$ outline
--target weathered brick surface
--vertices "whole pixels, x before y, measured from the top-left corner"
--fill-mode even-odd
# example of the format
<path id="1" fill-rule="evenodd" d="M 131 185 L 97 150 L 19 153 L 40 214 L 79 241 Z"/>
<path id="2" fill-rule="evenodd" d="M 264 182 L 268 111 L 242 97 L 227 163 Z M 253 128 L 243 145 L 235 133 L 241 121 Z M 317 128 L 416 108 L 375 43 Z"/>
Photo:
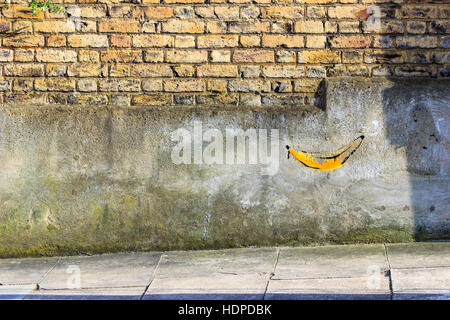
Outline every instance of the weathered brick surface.
<path id="1" fill-rule="evenodd" d="M 0 102 L 90 103 L 127 105 L 210 104 L 247 104 L 257 106 L 263 105 L 320 103 L 320 86 L 324 78 L 348 76 L 379 77 L 450 77 L 450 12 L 447 1 L 433 0 L 212 0 L 144 0 L 121 2 L 117 0 L 64 0 L 65 7 L 79 6 L 79 19 L 39 12 L 34 17 L 24 1 L 2 6 L 0 12 Z M 382 18 L 377 25 L 367 9 L 373 5 L 378 6 Z"/>

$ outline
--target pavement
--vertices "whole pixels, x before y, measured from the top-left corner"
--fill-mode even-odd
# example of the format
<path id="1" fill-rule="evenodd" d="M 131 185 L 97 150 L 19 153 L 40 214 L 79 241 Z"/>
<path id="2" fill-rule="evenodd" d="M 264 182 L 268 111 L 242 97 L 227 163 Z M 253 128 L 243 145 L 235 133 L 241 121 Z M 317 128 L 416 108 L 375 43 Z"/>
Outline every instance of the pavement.
<path id="1" fill-rule="evenodd" d="M 307 299 L 424 299 L 450 300 L 450 242 L 422 242 L 424 243 L 297 247 L 244 248 L 218 250 L 154 252 L 136 252 L 83 256 L 14 259 L 0 259 L 0 299 L 150 299 L 233 299 L 240 300 Z"/>

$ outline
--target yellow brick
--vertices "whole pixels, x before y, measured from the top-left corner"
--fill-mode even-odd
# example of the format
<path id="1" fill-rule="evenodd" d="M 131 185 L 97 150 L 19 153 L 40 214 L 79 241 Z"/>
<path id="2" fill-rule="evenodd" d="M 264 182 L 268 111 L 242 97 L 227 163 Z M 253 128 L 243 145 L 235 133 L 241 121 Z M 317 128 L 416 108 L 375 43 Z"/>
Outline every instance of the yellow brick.
<path id="1" fill-rule="evenodd" d="M 298 53 L 298 62 L 301 63 L 340 63 L 340 55 L 339 51 L 323 50 L 310 50 L 306 51 L 306 50 Z"/>
<path id="2" fill-rule="evenodd" d="M 135 35 L 133 36 L 132 41 L 133 47 L 173 47 L 174 45 L 174 40 L 173 36 L 169 35 L 153 34 L 141 34 L 139 35 Z"/>
<path id="3" fill-rule="evenodd" d="M 276 54 L 276 60 L 277 62 L 286 63 L 295 63 L 296 61 L 296 52 L 294 51 L 287 51 L 283 50 L 281 51 L 277 51 Z"/>
<path id="4" fill-rule="evenodd" d="M 173 8 L 171 7 L 145 7 L 144 10 L 145 17 L 148 19 L 161 19 L 173 17 Z"/>
<path id="5" fill-rule="evenodd" d="M 100 6 L 91 5 L 89 6 L 85 6 L 81 7 L 80 5 L 80 17 L 85 18 L 101 18 L 106 16 L 106 7 Z"/>
<path id="6" fill-rule="evenodd" d="M 208 65 L 197 66 L 197 76 L 200 77 L 236 77 L 237 75 L 237 70 L 236 66 L 230 65 L 215 65 L 208 64 Z"/>
<path id="7" fill-rule="evenodd" d="M 99 91 L 109 92 L 111 91 L 118 92 L 116 91 L 123 92 L 135 92 L 140 91 L 140 80 L 134 79 L 101 79 L 103 80 L 99 80 Z"/>
<path id="8" fill-rule="evenodd" d="M 166 61 L 172 63 L 197 63 L 206 62 L 208 57 L 207 51 L 205 50 L 171 50 L 166 53 Z"/>
<path id="9" fill-rule="evenodd" d="M 142 30 L 140 30 L 144 33 L 156 33 L 157 31 L 157 23 L 151 20 L 147 21 L 145 21 L 142 25 Z"/>
<path id="10" fill-rule="evenodd" d="M 366 7 L 359 5 L 349 5 L 343 6 L 335 5 L 337 6 L 333 6 L 329 7 L 328 12 L 328 17 L 334 19 L 353 19 L 358 18 L 359 12 L 366 9 Z"/>
<path id="11" fill-rule="evenodd" d="M 74 47 L 108 47 L 108 39 L 106 35 L 86 34 L 82 34 L 84 35 L 69 35 L 67 39 L 68 41 L 69 46 Z"/>
<path id="12" fill-rule="evenodd" d="M 29 77 L 44 76 L 44 68 L 42 64 L 7 64 L 9 65 L 5 65 L 4 74 L 7 76 L 16 76 Z"/>
<path id="13" fill-rule="evenodd" d="M 262 73 L 264 77 L 275 78 L 296 78 L 300 77 L 304 75 L 304 67 L 302 66 L 290 65 L 271 65 L 267 66 L 262 67 Z"/>
<path id="14" fill-rule="evenodd" d="M 32 14 L 32 9 L 29 7 L 25 5 L 17 4 L 12 4 L 14 5 L 9 5 L 2 8 L 2 12 L 4 17 L 11 18 L 15 18 L 36 19 L 42 19 L 43 17 L 43 11 L 41 10 L 37 10 L 35 15 Z"/>
<path id="15" fill-rule="evenodd" d="M 221 21 L 207 21 L 206 24 L 206 32 L 209 33 L 226 33 L 227 31 L 227 25 L 225 22 Z"/>
<path id="16" fill-rule="evenodd" d="M 75 32 L 75 24 L 73 23 L 67 23 L 66 21 L 50 20 L 48 21 L 43 21 L 35 22 L 33 23 L 34 29 L 35 32 L 50 33 L 68 33 Z"/>
<path id="17" fill-rule="evenodd" d="M 323 33 L 323 23 L 320 21 L 299 21 L 295 23 L 295 32 L 298 33 Z"/>
<path id="18" fill-rule="evenodd" d="M 300 2 L 311 4 L 321 4 L 337 2 L 336 0 L 303 0 Z"/>
<path id="19" fill-rule="evenodd" d="M 67 72 L 67 68 L 66 65 L 62 64 L 46 64 L 45 67 L 45 72 L 46 76 L 58 77 L 65 76 L 66 76 Z"/>
<path id="20" fill-rule="evenodd" d="M 204 22 L 200 21 L 175 20 L 174 18 L 174 20 L 170 20 L 162 23 L 162 32 L 179 33 L 203 33 L 204 29 Z"/>
<path id="21" fill-rule="evenodd" d="M 185 4 L 200 3 L 204 3 L 204 0 L 164 0 L 164 3 L 173 4 L 179 3 L 180 4 Z"/>
<path id="22" fill-rule="evenodd" d="M 204 90 L 204 84 L 203 80 L 168 80 L 164 81 L 164 91 L 169 92 L 200 92 Z"/>
<path id="23" fill-rule="evenodd" d="M 210 56 L 211 62 L 230 62 L 231 58 L 231 52 L 228 50 L 212 50 Z"/>
<path id="24" fill-rule="evenodd" d="M 274 52 L 270 50 L 235 50 L 233 56 L 233 62 L 244 62 L 246 63 L 251 62 L 255 63 L 274 62 Z"/>
<path id="25" fill-rule="evenodd" d="M 0 51 L 0 62 L 2 62 L 13 61 L 14 57 L 14 51 L 10 49 L 5 49 L 1 48 Z"/>
<path id="26" fill-rule="evenodd" d="M 168 105 L 172 103 L 172 97 L 171 95 L 163 94 L 142 94 L 140 95 L 136 95 L 132 97 L 132 105 L 153 105 L 155 106 Z"/>
<path id="27" fill-rule="evenodd" d="M 239 36 L 237 35 L 202 35 L 197 38 L 197 44 L 199 48 L 214 48 L 233 47 L 237 47 L 238 45 L 238 40 Z"/>
<path id="28" fill-rule="evenodd" d="M 107 21 L 100 21 L 98 25 L 99 32 L 125 33 L 138 33 L 139 31 L 139 22 L 134 20 L 109 20 Z"/>
<path id="29" fill-rule="evenodd" d="M 104 62 L 142 62 L 142 52 L 139 50 L 117 49 L 118 50 L 110 49 L 108 50 L 101 51 L 101 60 Z"/>
<path id="30" fill-rule="evenodd" d="M 79 50 L 78 53 L 79 61 L 82 62 L 98 62 L 100 61 L 98 52 L 93 50 Z"/>
<path id="31" fill-rule="evenodd" d="M 117 34 L 115 35 L 111 35 L 110 38 L 110 46 L 113 47 L 130 47 L 131 45 L 131 37 L 127 35 L 121 34 Z"/>
<path id="32" fill-rule="evenodd" d="M 239 7 L 235 6 L 215 6 L 214 11 L 215 15 L 220 19 L 224 20 L 237 19 L 239 18 Z"/>
<path id="33" fill-rule="evenodd" d="M 72 95 L 71 94 L 70 100 L 71 98 L 71 103 L 83 105 L 92 105 L 107 104 L 108 102 L 108 98 L 106 95 L 102 94 L 95 93 L 91 94 L 82 94 L 76 93 Z"/>
<path id="34" fill-rule="evenodd" d="M 75 62 L 76 60 L 77 55 L 76 51 L 70 50 L 65 50 L 43 49 L 38 49 L 36 52 L 36 59 L 37 61 L 46 62 Z"/>
<path id="35" fill-rule="evenodd" d="M 241 35 L 240 38 L 240 42 L 241 46 L 246 47 L 253 47 L 260 46 L 261 42 L 260 36 L 256 35 Z"/>
<path id="36" fill-rule="evenodd" d="M 171 77 L 172 75 L 172 70 L 170 66 L 165 64 L 133 64 L 131 67 L 131 71 L 130 73 L 132 77 Z"/>
<path id="37" fill-rule="evenodd" d="M 43 47 L 45 42 L 44 36 L 40 35 L 36 35 L 20 34 L 19 35 L 11 37 L 7 37 L 3 38 L 3 45 L 9 47 Z"/>
<path id="38" fill-rule="evenodd" d="M 326 36 L 320 36 L 316 35 L 318 36 L 307 36 L 306 39 L 306 47 L 309 48 L 325 48 L 326 40 Z"/>
<path id="39" fill-rule="evenodd" d="M 64 47 L 66 44 L 66 37 L 63 35 L 52 35 L 47 38 L 47 46 L 52 47 Z"/>
<path id="40" fill-rule="evenodd" d="M 176 77 L 193 77 L 195 72 L 195 68 L 191 65 L 179 65 L 173 67 L 173 71 Z"/>
<path id="41" fill-rule="evenodd" d="M 299 19 L 303 17 L 303 13 L 304 11 L 302 6 L 271 6 L 273 7 L 268 7 L 263 9 L 264 16 L 267 18 L 276 18 Z"/>
<path id="42" fill-rule="evenodd" d="M 163 90 L 162 80 L 144 80 L 142 83 L 143 92 L 144 91 L 150 91 L 159 92 Z"/>
<path id="43" fill-rule="evenodd" d="M 144 61 L 147 62 L 155 63 L 159 62 L 163 62 L 164 58 L 164 53 L 160 50 L 148 50 L 144 51 Z"/>
<path id="44" fill-rule="evenodd" d="M 240 34 L 245 33 L 258 33 L 269 32 L 270 30 L 270 23 L 268 22 L 253 21 L 251 22 L 243 21 L 245 22 L 229 22 L 229 32 L 232 33 L 236 33 Z"/>
<path id="45" fill-rule="evenodd" d="M 14 60 L 20 62 L 22 62 L 33 61 L 34 57 L 34 50 L 32 49 L 16 49 L 14 52 Z M 1 58 L 1 54 L 0 52 L 0 56 Z M 1 53 L 1 49 L 0 51 Z"/>
<path id="46" fill-rule="evenodd" d="M 75 80 L 68 79 L 64 78 L 39 78 L 41 79 L 36 79 L 34 85 L 36 90 L 39 91 L 65 91 L 67 92 L 76 90 L 75 89 Z"/>
<path id="47" fill-rule="evenodd" d="M 227 81 L 225 80 L 211 80 L 207 82 L 207 90 L 213 92 L 225 92 L 227 89 Z"/>
<path id="48" fill-rule="evenodd" d="M 182 48 L 191 48 L 195 47 L 195 37 L 193 36 L 176 36 L 175 39 L 175 47 Z"/>
<path id="49" fill-rule="evenodd" d="M 330 44 L 332 48 L 362 48 L 369 47 L 371 42 L 370 38 L 369 36 L 357 35 L 354 35 L 350 36 L 340 36 L 332 37 L 330 40 Z"/>
<path id="50" fill-rule="evenodd" d="M 130 64 L 115 63 L 110 66 L 109 75 L 111 77 L 129 77 L 130 75 L 130 69 L 132 65 Z"/>
<path id="51" fill-rule="evenodd" d="M 33 91 L 33 81 L 28 79 L 15 79 L 13 83 L 13 91 L 28 92 Z"/>
<path id="52" fill-rule="evenodd" d="M 268 34 L 264 34 L 262 38 L 262 46 L 265 47 L 271 47 L 273 48 L 283 46 L 283 47 L 292 48 L 300 48 L 304 47 L 304 37 L 299 35 L 288 35 Z"/>
<path id="53" fill-rule="evenodd" d="M 316 93 L 319 88 L 320 84 L 322 80 L 314 79 L 300 79 L 294 81 L 294 91 L 297 92 L 314 93 L 315 91 Z"/>
<path id="54" fill-rule="evenodd" d="M 85 63 L 78 63 L 76 64 L 72 64 L 68 66 L 67 74 L 68 76 L 83 77 L 94 77 L 107 76 L 107 72 L 105 66 L 104 68 L 101 64 Z"/>
<path id="55" fill-rule="evenodd" d="M 270 92 L 271 88 L 271 84 L 269 81 L 257 79 L 254 79 L 250 80 L 230 80 L 228 84 L 228 89 L 232 92 Z"/>

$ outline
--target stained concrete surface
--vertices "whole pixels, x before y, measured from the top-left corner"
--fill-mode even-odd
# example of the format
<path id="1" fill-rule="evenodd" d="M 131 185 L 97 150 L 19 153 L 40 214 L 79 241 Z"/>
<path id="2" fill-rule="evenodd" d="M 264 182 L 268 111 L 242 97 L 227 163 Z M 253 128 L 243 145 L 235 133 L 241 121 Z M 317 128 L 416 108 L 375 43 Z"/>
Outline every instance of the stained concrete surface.
<path id="1" fill-rule="evenodd" d="M 295 248 L 280 247 L 256 249 L 211 250 L 188 252 L 159 252 L 143 254 L 126 253 L 85 257 L 60 257 L 58 266 L 79 267 L 79 285 L 90 283 L 90 288 L 74 288 L 72 278 L 77 275 L 49 265 L 47 259 L 34 259 L 33 267 L 20 263 L 21 259 L 2 259 L 0 263 L 15 266 L 10 272 L 16 280 L 25 277 L 27 272 L 38 274 L 39 282 L 26 285 L 0 285 L 0 299 L 244 299 L 401 299 L 450 299 L 450 263 L 445 259 L 450 253 L 448 243 L 440 243 L 381 245 L 334 246 Z M 433 257 L 434 253 L 443 259 L 440 267 L 435 267 L 435 261 L 424 259 L 418 267 L 409 263 L 419 256 Z M 389 251 L 390 246 L 403 253 L 395 257 L 395 268 L 385 261 L 392 261 Z M 306 267 L 308 278 L 301 271 Z M 45 289 L 46 283 L 51 285 L 52 289 Z M 219 267 L 223 262 L 224 268 Z"/>
<path id="2" fill-rule="evenodd" d="M 53 289 L 66 289 L 71 288 L 72 282 L 68 280 L 72 274 L 75 277 L 78 272 L 80 275 L 80 288 L 87 288 L 137 286 L 141 286 L 145 287 L 149 282 L 160 258 L 160 253 L 123 253 L 121 254 L 107 254 L 95 256 L 75 257 L 68 257 L 60 260 L 58 263 L 39 284 L 42 289 L 50 290 Z"/>
<path id="3" fill-rule="evenodd" d="M 241 249 L 186 251 L 177 251 L 163 254 L 160 261 L 156 277 L 160 278 L 173 277 L 211 276 L 212 275 L 224 275 L 228 274 L 233 275 L 267 273 L 275 265 L 278 251 L 276 248 L 250 248 L 246 249 L 240 248 Z"/>
<path id="4" fill-rule="evenodd" d="M 310 106 L 250 107 L 209 106 L 137 107 L 130 108 L 95 106 L 60 106 L 0 105 L 0 257 L 56 255 L 144 250 L 206 249 L 250 246 L 331 243 L 405 242 L 417 239 L 448 239 L 450 234 L 449 186 L 450 158 L 449 122 L 450 88 L 448 80 L 423 80 L 395 81 L 383 79 L 339 79 L 326 83 L 326 102 L 323 108 Z M 193 138 L 195 123 L 201 123 L 203 130 L 216 129 L 224 136 L 226 129 L 267 129 L 268 146 L 273 138 L 279 144 L 273 149 L 279 153 L 267 163 L 250 164 L 247 158 L 244 164 L 175 164 L 170 156 L 177 144 L 170 135 L 178 129 L 186 129 Z M 331 152 L 350 142 L 363 133 L 366 137 L 362 145 L 341 169 L 329 172 L 319 172 L 306 168 L 293 159 L 286 159 L 286 143 L 298 150 Z M 199 147 L 203 152 L 210 143 L 202 141 Z"/>
<path id="5" fill-rule="evenodd" d="M 23 259 L 0 259 L 0 284 L 5 285 L 9 285 L 32 284 L 37 283 L 45 276 L 46 272 L 52 270 L 59 260 L 58 258 L 27 258 Z"/>
<path id="6" fill-rule="evenodd" d="M 330 246 L 311 248 L 282 248 L 280 251 L 280 258 L 277 265 L 277 271 L 273 278 L 278 280 L 287 279 L 301 279 L 316 278 L 339 277 L 366 276 L 375 272 L 382 273 L 389 269 L 386 258 L 384 245 L 372 245 L 360 246 L 356 245 L 344 246 Z"/>
<path id="7" fill-rule="evenodd" d="M 437 242 L 433 243 L 416 243 L 406 246 L 399 244 L 387 244 L 387 250 L 389 254 L 389 261 L 392 268 L 410 268 L 433 267 L 441 267 L 450 265 L 450 243 L 446 242 Z"/>
<path id="8" fill-rule="evenodd" d="M 175 275 L 171 278 L 160 278 L 154 279 L 143 299 L 194 299 L 213 299 L 217 300 L 224 299 L 262 300 L 271 274 L 267 273 L 265 274 L 241 274 L 235 275 L 229 274 L 225 274 L 213 276 L 195 276 L 179 278 Z"/>
<path id="9" fill-rule="evenodd" d="M 23 298 L 27 300 L 40 300 L 44 299 L 49 300 L 140 300 L 146 287 L 116 287 L 112 288 L 92 289 L 77 290 L 75 289 L 59 290 L 42 290 L 30 292 Z"/>
<path id="10" fill-rule="evenodd" d="M 399 269 L 392 269 L 392 285 L 394 294 L 393 298 L 398 300 L 419 298 L 422 296 L 426 299 L 430 299 L 434 298 L 437 299 L 450 300 L 450 267 L 435 268 L 431 267 L 429 268 Z"/>
<path id="11" fill-rule="evenodd" d="M 284 280 L 276 281 L 270 281 L 265 297 L 266 300 L 361 300 L 386 300 L 390 299 L 389 281 L 389 277 L 381 274 L 371 275 L 372 276 L 360 277 L 334 278 L 331 276 L 328 278 Z"/>

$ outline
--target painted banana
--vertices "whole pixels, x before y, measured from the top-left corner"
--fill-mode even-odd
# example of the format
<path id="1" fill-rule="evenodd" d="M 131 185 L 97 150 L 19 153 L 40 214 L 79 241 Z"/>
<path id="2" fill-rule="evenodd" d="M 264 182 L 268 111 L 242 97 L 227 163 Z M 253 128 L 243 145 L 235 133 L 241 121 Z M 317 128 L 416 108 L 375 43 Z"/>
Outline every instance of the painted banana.
<path id="1" fill-rule="evenodd" d="M 364 138 L 364 135 L 361 135 L 349 144 L 332 153 L 310 153 L 302 151 L 296 151 L 288 146 L 285 147 L 288 149 L 288 159 L 290 154 L 298 161 L 307 167 L 312 169 L 324 171 L 328 171 L 337 169 L 343 166 L 348 159 L 360 146 Z"/>

